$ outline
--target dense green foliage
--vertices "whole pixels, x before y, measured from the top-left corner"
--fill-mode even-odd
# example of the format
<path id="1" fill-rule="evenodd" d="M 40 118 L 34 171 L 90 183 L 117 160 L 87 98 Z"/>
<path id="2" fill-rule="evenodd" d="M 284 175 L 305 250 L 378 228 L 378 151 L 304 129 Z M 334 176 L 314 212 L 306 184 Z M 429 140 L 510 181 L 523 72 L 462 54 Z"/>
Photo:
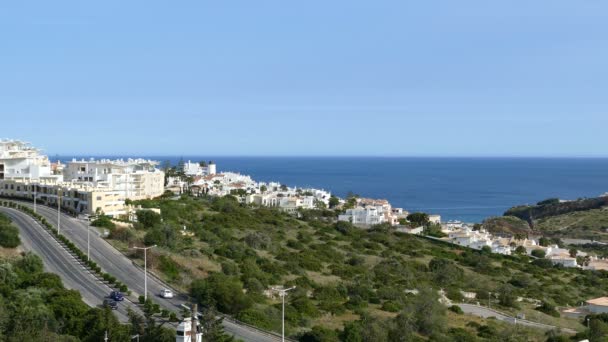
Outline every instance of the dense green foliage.
<path id="1" fill-rule="evenodd" d="M 473 335 L 475 340 L 492 339 L 506 332 L 500 323 L 478 327 L 453 328 L 430 324 L 423 318 L 432 317 L 432 321 L 444 322 L 448 309 L 436 302 L 436 291 L 441 287 L 452 300 L 462 301 L 460 291 L 475 292 L 479 300 L 487 300 L 489 291 L 494 293 L 493 305 L 507 309 L 518 306 L 517 297 L 540 298 L 553 305 L 573 305 L 590 297 L 603 295 L 608 289 L 608 273 L 554 267 L 549 260 L 534 260 L 524 255 L 511 257 L 471 250 L 416 236 L 395 232 L 391 226 L 379 225 L 367 230 L 357 228 L 348 222 L 336 222 L 332 210 L 300 211 L 299 219 L 272 208 L 244 206 L 231 196 L 220 198 L 193 198 L 185 196 L 178 200 L 154 200 L 138 201 L 142 206 L 161 208 L 162 226 L 177 232 L 185 225 L 195 236 L 172 235 L 172 243 L 164 245 L 163 253 L 186 256 L 191 260 L 203 260 L 212 268 L 205 276 L 192 279 L 190 285 L 191 293 L 202 306 L 211 305 L 248 323 L 277 332 L 280 328 L 280 301 L 265 296 L 270 287 L 278 285 L 298 287 L 287 296 L 285 317 L 287 332 L 304 340 L 330 340 L 357 341 L 356 334 L 376 334 L 379 341 L 407 335 L 415 339 L 447 339 Z M 338 331 L 325 325 L 335 320 L 343 323 Z M 435 288 L 430 294 L 416 295 L 407 290 L 424 290 Z M 180 273 L 182 281 L 190 276 L 184 262 Z M 145 237 L 157 228 L 145 229 Z"/>
<path id="2" fill-rule="evenodd" d="M 0 260 L 0 340 L 13 341 L 99 341 L 106 329 L 113 341 L 129 341 L 128 328 L 121 325 L 110 311 L 96 308 L 90 309 L 81 299 L 80 294 L 76 291 L 65 289 L 57 275 L 44 273 L 41 260 L 33 254 L 27 254 L 20 258 L 12 260 Z"/>
<path id="3" fill-rule="evenodd" d="M 0 213 L 0 246 L 7 248 L 14 248 L 18 246 L 21 242 L 19 236 L 19 232 L 17 228 L 13 226 L 10 219 L 4 214 Z"/>
<path id="4" fill-rule="evenodd" d="M 91 225 L 97 227 L 103 228 L 114 229 L 116 226 L 114 222 L 113 223 L 111 218 L 105 215 L 99 215 L 96 219 L 92 221 Z"/>
<path id="5" fill-rule="evenodd" d="M 503 233 L 515 235 L 519 234 L 524 236 L 531 232 L 530 227 L 527 222 L 517 217 L 513 216 L 505 216 L 501 217 L 490 217 L 483 221 L 482 226 L 485 230 L 493 234 L 499 234 Z"/>
<path id="6" fill-rule="evenodd" d="M 504 213 L 505 216 L 515 216 L 533 225 L 533 220 L 543 219 L 542 218 L 560 215 L 578 211 L 583 211 L 602 208 L 608 205 L 608 197 L 597 197 L 599 198 L 582 199 L 571 201 L 560 202 L 553 199 L 539 202 L 537 205 L 531 206 L 519 206 L 511 208 Z"/>

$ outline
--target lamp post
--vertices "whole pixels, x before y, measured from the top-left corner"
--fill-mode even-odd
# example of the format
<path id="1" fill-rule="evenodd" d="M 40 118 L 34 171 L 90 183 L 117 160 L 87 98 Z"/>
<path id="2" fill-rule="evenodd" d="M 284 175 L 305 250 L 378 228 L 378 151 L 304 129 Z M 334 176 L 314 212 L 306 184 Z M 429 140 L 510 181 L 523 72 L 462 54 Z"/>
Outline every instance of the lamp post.
<path id="1" fill-rule="evenodd" d="M 61 213 L 60 209 L 61 197 L 61 188 L 59 188 L 57 194 L 57 208 L 58 212 L 57 217 L 57 231 L 59 236 L 60 231 L 60 227 L 61 221 L 60 222 Z"/>
<path id="2" fill-rule="evenodd" d="M 36 201 L 37 195 L 37 184 L 34 184 L 34 213 L 37 213 L 37 205 Z"/>
<path id="3" fill-rule="evenodd" d="M 133 247 L 134 249 L 143 250 L 144 250 L 144 300 L 147 301 L 147 250 L 151 248 L 156 247 L 156 245 L 152 245 L 154 246 L 144 247 Z"/>
<path id="4" fill-rule="evenodd" d="M 91 225 L 87 224 L 87 260 L 90 261 L 90 226 Z"/>
<path id="5" fill-rule="evenodd" d="M 488 308 L 490 308 L 491 296 L 492 293 L 490 292 L 487 293 L 489 294 L 488 301 Z"/>
<path id="6" fill-rule="evenodd" d="M 297 287 L 293 287 L 286 289 L 271 288 L 273 289 L 271 290 L 278 292 L 280 297 L 282 298 L 282 342 L 284 342 L 285 332 L 284 316 L 285 306 L 285 295 L 286 297 L 288 291 L 294 290 Z"/>

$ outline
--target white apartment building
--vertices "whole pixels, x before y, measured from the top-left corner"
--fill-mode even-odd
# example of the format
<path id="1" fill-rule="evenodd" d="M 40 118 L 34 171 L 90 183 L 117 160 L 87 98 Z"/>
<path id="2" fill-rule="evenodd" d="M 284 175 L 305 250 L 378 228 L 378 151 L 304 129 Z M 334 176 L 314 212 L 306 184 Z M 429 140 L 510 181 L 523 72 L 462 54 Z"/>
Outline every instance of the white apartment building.
<path id="1" fill-rule="evenodd" d="M 164 173 L 155 167 L 159 162 L 142 159 L 113 160 L 105 159 L 97 160 L 93 159 L 87 160 L 73 160 L 67 164 L 63 171 L 64 175 L 64 180 L 73 183 L 89 183 L 109 188 L 116 191 L 123 191 L 124 197 L 132 200 L 147 199 L 157 197 L 163 194 L 164 190 Z"/>
<path id="2" fill-rule="evenodd" d="M 211 161 L 206 166 L 202 166 L 198 163 L 193 163 L 189 160 L 183 164 L 183 170 L 184 174 L 191 176 L 200 176 L 213 175 L 217 173 L 216 164 Z"/>
<path id="3" fill-rule="evenodd" d="M 6 140 L 0 140 L 0 180 L 15 179 L 27 180 L 45 178 L 60 178 L 52 174 L 51 168 L 51 164 L 47 156 L 41 154 L 39 149 L 34 148 L 28 143 L 16 140 Z"/>
<path id="4" fill-rule="evenodd" d="M 339 215 L 338 220 L 341 221 L 347 221 L 352 223 L 356 225 L 361 225 L 366 226 L 379 224 L 383 223 L 387 221 L 382 208 L 374 207 L 369 206 L 364 208 L 362 207 L 358 207 L 353 209 L 349 209 L 343 214 Z"/>

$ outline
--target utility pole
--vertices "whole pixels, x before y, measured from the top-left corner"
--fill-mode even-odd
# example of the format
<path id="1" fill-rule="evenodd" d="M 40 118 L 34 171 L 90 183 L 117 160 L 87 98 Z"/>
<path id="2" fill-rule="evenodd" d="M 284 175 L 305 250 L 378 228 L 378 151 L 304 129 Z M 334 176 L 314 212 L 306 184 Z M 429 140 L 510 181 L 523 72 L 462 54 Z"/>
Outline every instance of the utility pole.
<path id="1" fill-rule="evenodd" d="M 36 201 L 37 193 L 37 184 L 35 184 L 34 187 L 34 213 L 38 212 L 37 211 L 37 205 Z"/>
<path id="2" fill-rule="evenodd" d="M 87 224 L 87 260 L 90 261 L 90 224 Z"/>
<path id="3" fill-rule="evenodd" d="M 147 250 L 151 248 L 156 247 L 156 245 L 152 245 L 154 246 L 144 247 L 132 247 L 135 249 L 144 250 L 144 299 L 146 302 L 147 298 L 147 254 Z"/>
<path id="4" fill-rule="evenodd" d="M 297 287 L 293 287 L 286 289 L 271 288 L 273 289 L 271 290 L 278 292 L 280 297 L 282 298 L 282 342 L 286 341 L 285 340 L 285 326 L 284 322 L 285 302 L 285 298 L 287 294 L 287 292 L 295 289 Z"/>
<path id="5" fill-rule="evenodd" d="M 61 223 L 60 219 L 61 215 L 60 202 L 61 204 L 61 188 L 59 188 L 57 194 L 57 208 L 58 212 L 57 217 L 57 231 L 59 236 L 60 231 L 60 227 Z"/>
<path id="6" fill-rule="evenodd" d="M 488 308 L 490 308 L 491 296 L 491 292 L 488 292 L 489 295 L 488 300 Z"/>
<path id="7" fill-rule="evenodd" d="M 192 306 L 192 310 L 191 327 L 191 337 L 190 341 L 193 342 L 198 342 L 197 325 L 197 312 L 198 308 L 196 303 L 195 302 Z"/>
<path id="8" fill-rule="evenodd" d="M 104 341 L 107 342 L 108 341 L 108 337 L 107 330 L 105 332 Z"/>

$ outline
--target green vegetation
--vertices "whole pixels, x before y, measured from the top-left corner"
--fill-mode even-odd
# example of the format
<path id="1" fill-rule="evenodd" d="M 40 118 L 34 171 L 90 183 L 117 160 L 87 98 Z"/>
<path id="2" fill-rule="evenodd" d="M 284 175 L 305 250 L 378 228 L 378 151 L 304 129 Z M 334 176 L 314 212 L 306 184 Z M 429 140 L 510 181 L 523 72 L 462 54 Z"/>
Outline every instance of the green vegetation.
<path id="1" fill-rule="evenodd" d="M 437 302 L 437 290 L 443 288 L 451 300 L 462 301 L 460 291 L 475 292 L 478 300 L 487 301 L 489 292 L 493 292 L 492 305 L 503 310 L 519 307 L 518 297 L 541 299 L 553 306 L 575 305 L 583 300 L 604 294 L 608 289 L 608 273 L 554 267 L 548 259 L 534 259 L 524 255 L 510 257 L 459 247 L 422 237 L 395 232 L 391 226 L 379 225 L 366 230 L 357 228 L 347 222 L 335 222 L 333 211 L 325 209 L 301 211 L 299 219 L 272 208 L 244 206 L 231 196 L 220 198 L 194 198 L 183 196 L 178 200 L 161 199 L 140 201 L 135 204 L 161 209 L 162 222 L 146 228 L 140 227 L 134 233 L 132 243 L 158 243 L 161 248 L 151 250 L 148 256 L 156 254 L 171 257 L 171 268 L 158 261 L 153 267 L 168 281 L 189 292 L 203 306 L 210 306 L 248 323 L 270 330 L 280 331 L 280 299 L 269 297 L 269 288 L 279 285 L 298 286 L 286 299 L 285 315 L 287 334 L 304 341 L 323 341 L 396 340 L 398 335 L 407 340 L 451 340 L 473 336 L 472 340 L 492 340 L 511 334 L 525 334 L 520 340 L 546 340 L 542 331 L 520 329 L 515 332 L 502 323 L 486 321 L 451 311 Z M 554 312 L 536 310 L 537 314 L 551 324 Z M 580 331 L 585 328 L 573 320 L 571 325 Z M 193 235 L 179 234 L 184 225 Z M 410 293 L 414 289 L 422 292 L 418 295 Z"/>
<path id="2" fill-rule="evenodd" d="M 96 219 L 92 221 L 91 225 L 97 227 L 103 228 L 114 229 L 116 226 L 114 222 L 113 223 L 111 218 L 105 215 L 101 214 Z"/>
<path id="3" fill-rule="evenodd" d="M 599 240 L 608 241 L 608 214 L 608 210 L 604 209 L 593 209 L 589 210 L 573 212 L 569 213 L 545 218 L 535 221 L 535 225 L 536 229 L 542 232 L 546 235 L 559 238 L 573 238 Z"/>
<path id="4" fill-rule="evenodd" d="M 19 236 L 19 232 L 17 227 L 13 226 L 10 219 L 4 214 L 0 213 L 0 246 L 7 248 L 14 248 L 18 246 L 21 242 Z"/>
<path id="5" fill-rule="evenodd" d="M 587 211 L 593 209 L 599 209 L 608 206 L 608 197 L 597 197 L 599 198 L 582 199 L 562 202 L 551 199 L 539 202 L 537 205 L 531 206 L 519 206 L 511 208 L 504 213 L 504 216 L 514 216 L 526 221 L 532 225 L 534 220 L 538 220 L 543 218 L 556 216 L 579 211 Z"/>
<path id="6" fill-rule="evenodd" d="M 121 325 L 110 309 L 91 308 L 86 305 L 77 291 L 65 289 L 58 275 L 43 272 L 42 261 L 36 255 L 26 254 L 21 257 L 13 259 L 0 259 L 0 341 L 92 341 L 101 341 L 106 330 L 111 341 L 131 341 L 132 332 L 136 327 L 132 325 Z M 143 341 L 175 341 L 174 332 L 157 324 L 153 317 L 148 317 L 147 324 L 138 329 Z M 131 321 L 144 322 L 144 318 L 131 312 Z"/>
<path id="7" fill-rule="evenodd" d="M 529 226 L 527 222 L 517 217 L 513 216 L 505 216 L 501 217 L 492 217 L 485 220 L 482 224 L 482 228 L 493 234 L 497 234 L 504 233 L 514 235 L 521 235 L 526 236 L 532 231 Z"/>

